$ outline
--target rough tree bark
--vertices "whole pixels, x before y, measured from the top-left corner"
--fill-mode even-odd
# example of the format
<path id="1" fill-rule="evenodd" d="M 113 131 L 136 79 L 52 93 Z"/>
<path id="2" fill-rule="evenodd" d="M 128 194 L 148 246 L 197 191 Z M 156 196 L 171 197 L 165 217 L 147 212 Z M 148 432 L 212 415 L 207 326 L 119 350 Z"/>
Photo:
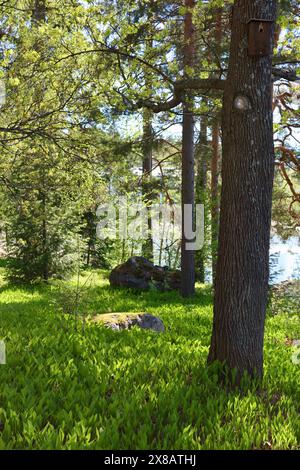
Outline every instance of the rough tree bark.
<path id="1" fill-rule="evenodd" d="M 186 229 L 184 221 L 184 212 L 186 204 L 194 206 L 194 121 L 193 110 L 192 93 L 186 93 L 183 102 L 182 142 L 182 235 L 181 258 L 182 284 L 181 289 L 182 297 L 188 297 L 194 294 L 195 288 L 195 252 L 191 250 L 187 249 L 187 243 L 191 241 L 186 238 Z M 195 32 L 192 15 L 192 11 L 195 4 L 195 0 L 185 0 L 185 6 L 187 9 L 184 21 L 184 65 L 185 71 L 193 67 L 194 60 L 194 40 Z"/>
<path id="2" fill-rule="evenodd" d="M 219 222 L 219 162 L 220 158 L 219 137 L 219 122 L 215 121 L 212 126 L 212 148 L 211 171 L 211 244 L 212 266 L 212 272 L 213 284 L 215 283 L 216 273 L 217 256 L 218 244 Z"/>
<path id="3" fill-rule="evenodd" d="M 49 260 L 48 239 L 48 235 L 47 212 L 47 198 L 45 178 L 45 169 L 43 165 L 42 170 L 42 187 L 40 193 L 40 197 L 42 216 L 42 236 L 43 258 L 43 278 L 46 283 L 49 279 Z"/>
<path id="4" fill-rule="evenodd" d="M 223 112 L 223 149 L 221 202 L 219 244 L 215 296 L 213 331 L 208 361 L 226 363 L 229 368 L 237 370 L 237 380 L 246 371 L 252 376 L 262 377 L 263 372 L 263 341 L 268 287 L 270 230 L 274 160 L 272 109 L 272 87 L 271 83 L 272 65 L 271 56 L 250 57 L 247 52 L 247 22 L 253 18 L 276 20 L 276 0 L 240 0 L 234 2 L 232 21 L 232 31 L 228 77 L 225 86 Z M 274 27 L 270 39 L 273 43 Z M 241 101 L 235 99 L 239 96 L 244 97 Z"/>
<path id="5" fill-rule="evenodd" d="M 212 266 L 212 275 L 213 283 L 215 285 L 217 257 L 218 243 L 219 227 L 219 209 L 220 205 L 219 194 L 219 172 L 221 156 L 220 152 L 219 143 L 220 120 L 219 116 L 216 116 L 212 124 L 212 148 L 211 171 L 211 244 Z M 222 8 L 217 8 L 215 12 L 215 26 L 213 32 L 213 39 L 215 43 L 214 51 L 218 61 L 221 65 L 222 35 Z"/>
<path id="6" fill-rule="evenodd" d="M 152 117 L 152 111 L 148 109 L 144 109 L 143 114 L 143 168 L 142 191 L 143 200 L 146 205 L 147 209 L 147 214 L 148 234 L 147 239 L 143 241 L 142 250 L 143 256 L 153 262 L 153 248 L 152 225 L 151 212 L 152 194 L 151 175 L 153 164 L 153 140 Z"/>
<path id="7" fill-rule="evenodd" d="M 34 8 L 33 13 L 33 18 L 37 23 L 44 22 L 46 19 L 46 4 L 45 0 L 35 0 Z"/>
<path id="8" fill-rule="evenodd" d="M 201 117 L 199 143 L 196 148 L 196 166 L 197 170 L 196 179 L 196 193 L 195 200 L 196 204 L 201 204 L 205 205 L 206 197 L 207 173 L 208 150 L 207 133 L 208 128 L 207 121 L 207 117 L 204 113 Z M 201 283 L 205 283 L 205 249 L 203 248 L 196 253 L 196 264 L 197 278 Z"/>

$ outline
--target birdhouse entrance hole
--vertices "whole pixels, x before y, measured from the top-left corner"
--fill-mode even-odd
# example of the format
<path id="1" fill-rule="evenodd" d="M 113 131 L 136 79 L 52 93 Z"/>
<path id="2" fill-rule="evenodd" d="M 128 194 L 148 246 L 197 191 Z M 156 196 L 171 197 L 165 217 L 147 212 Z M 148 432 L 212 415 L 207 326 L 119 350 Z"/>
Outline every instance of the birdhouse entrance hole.
<path id="1" fill-rule="evenodd" d="M 248 55 L 252 57 L 261 57 L 269 55 L 272 53 L 271 46 L 272 30 L 273 20 L 257 19 L 252 19 L 248 21 Z"/>

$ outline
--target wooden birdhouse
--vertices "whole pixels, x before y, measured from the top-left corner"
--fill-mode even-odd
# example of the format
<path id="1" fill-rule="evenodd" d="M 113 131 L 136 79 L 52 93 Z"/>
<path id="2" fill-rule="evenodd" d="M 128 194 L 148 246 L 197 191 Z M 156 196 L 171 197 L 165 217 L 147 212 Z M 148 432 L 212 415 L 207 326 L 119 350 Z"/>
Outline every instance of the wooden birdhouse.
<path id="1" fill-rule="evenodd" d="M 259 19 L 252 19 L 248 21 L 248 55 L 254 57 L 261 57 L 269 55 L 272 53 L 272 26 L 274 22 L 273 20 Z"/>

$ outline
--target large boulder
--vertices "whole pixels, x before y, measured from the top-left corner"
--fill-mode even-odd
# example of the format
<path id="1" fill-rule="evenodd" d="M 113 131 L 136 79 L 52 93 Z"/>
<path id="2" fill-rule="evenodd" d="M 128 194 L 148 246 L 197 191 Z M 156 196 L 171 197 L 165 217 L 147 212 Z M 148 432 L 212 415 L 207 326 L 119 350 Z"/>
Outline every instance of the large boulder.
<path id="1" fill-rule="evenodd" d="M 143 329 L 150 329 L 156 332 L 164 332 L 165 328 L 163 323 L 161 319 L 148 313 L 123 313 L 114 313 L 100 314 L 94 317 L 92 321 L 96 323 L 100 323 L 111 329 L 115 330 L 130 329 L 134 326 L 137 326 Z"/>
<path id="2" fill-rule="evenodd" d="M 142 290 L 147 290 L 152 286 L 162 291 L 173 290 L 179 290 L 181 282 L 181 275 L 180 271 L 172 271 L 162 267 L 155 265 L 144 257 L 136 256 L 130 258 L 124 263 L 114 268 L 110 274 L 109 279 L 111 286 L 118 287 L 124 287 Z"/>

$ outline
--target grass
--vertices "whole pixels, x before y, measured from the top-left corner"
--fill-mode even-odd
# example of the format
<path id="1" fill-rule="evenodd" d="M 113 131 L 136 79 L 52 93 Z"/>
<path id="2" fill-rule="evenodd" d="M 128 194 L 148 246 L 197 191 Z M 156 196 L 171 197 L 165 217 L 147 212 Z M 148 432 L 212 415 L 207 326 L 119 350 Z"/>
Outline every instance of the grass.
<path id="1" fill-rule="evenodd" d="M 106 312 L 147 311 L 162 317 L 167 330 L 165 334 L 160 334 L 135 328 L 129 331 L 114 332 L 98 325 L 86 323 L 84 332 L 81 327 L 75 331 L 73 318 L 59 314 L 53 301 L 57 292 L 57 287 L 45 286 L 27 288 L 9 285 L 0 279 L 0 338 L 6 341 L 7 365 L 0 365 L 0 449 L 293 449 L 300 449 L 300 367 L 291 360 L 293 349 L 288 339 L 300 339 L 299 312 L 269 315 L 266 328 L 265 355 L 265 376 L 262 390 L 258 393 L 251 391 L 227 393 L 218 386 L 216 375 L 206 365 L 212 322 L 212 300 L 209 287 L 198 286 L 195 298 L 191 300 L 182 300 L 177 293 L 163 293 L 153 292 L 139 293 L 109 289 L 106 273 L 98 273 L 96 283 L 90 287 L 86 313 L 95 314 Z M 3 261 L 0 273 L 4 274 L 5 266 Z"/>

